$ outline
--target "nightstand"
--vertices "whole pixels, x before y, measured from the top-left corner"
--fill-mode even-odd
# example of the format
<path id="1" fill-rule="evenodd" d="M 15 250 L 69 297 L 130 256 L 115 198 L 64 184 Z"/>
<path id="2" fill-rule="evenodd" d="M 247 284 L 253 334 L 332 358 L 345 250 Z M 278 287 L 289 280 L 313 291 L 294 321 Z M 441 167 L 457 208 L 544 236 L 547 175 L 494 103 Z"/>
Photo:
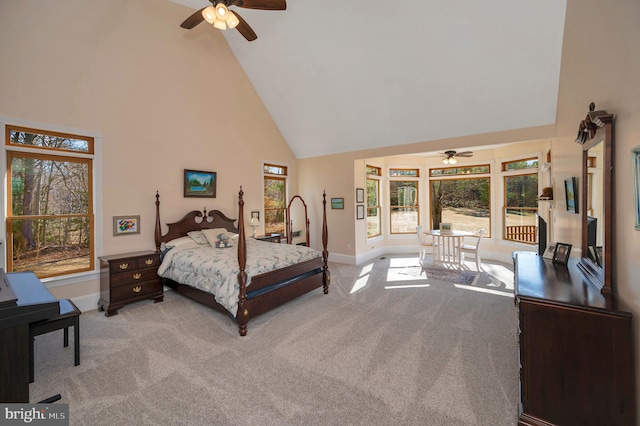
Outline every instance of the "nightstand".
<path id="1" fill-rule="evenodd" d="M 127 304 L 147 299 L 153 299 L 155 303 L 163 301 L 163 286 L 157 272 L 160 262 L 160 254 L 152 250 L 99 257 L 101 271 L 100 276 L 100 291 L 101 295 L 98 305 L 99 311 L 106 311 L 104 316 L 116 315 L 119 308 Z"/>
<path id="2" fill-rule="evenodd" d="M 261 241 L 263 241 L 277 243 L 281 243 L 282 234 L 272 234 L 270 235 L 259 235 L 254 238 Z"/>

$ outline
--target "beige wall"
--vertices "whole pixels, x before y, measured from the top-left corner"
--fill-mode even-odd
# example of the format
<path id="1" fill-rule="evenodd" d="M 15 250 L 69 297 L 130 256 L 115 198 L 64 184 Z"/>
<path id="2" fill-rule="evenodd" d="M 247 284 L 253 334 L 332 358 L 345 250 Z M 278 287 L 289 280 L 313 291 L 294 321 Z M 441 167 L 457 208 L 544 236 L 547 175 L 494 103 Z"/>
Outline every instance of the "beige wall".
<path id="1" fill-rule="evenodd" d="M 178 26 L 193 10 L 167 1 L 139 0 L 76 0 L 52 1 L 22 0 L 0 2 L 0 55 L 2 62 L 0 85 L 0 117 L 66 128 L 81 129 L 102 135 L 102 175 L 98 187 L 103 196 L 97 212 L 102 215 L 101 229 L 104 238 L 96 254 L 110 254 L 154 248 L 155 192 L 160 191 L 163 223 L 178 220 L 188 209 L 217 208 L 233 216 L 237 210 L 237 193 L 241 184 L 245 193 L 245 210 L 263 210 L 261 162 L 266 161 L 288 164 L 292 176 L 290 190 L 297 193 L 296 160 L 219 31 L 203 24 L 188 32 Z M 218 172 L 217 199 L 183 198 L 183 172 L 185 168 Z M 111 216 L 141 214 L 141 234 L 113 237 Z M 58 297 L 75 297 L 97 292 L 97 281 L 52 289 Z"/>
<path id="2" fill-rule="evenodd" d="M 590 101 L 596 102 L 597 109 L 603 109 L 615 114 L 614 197 L 613 231 L 614 235 L 614 279 L 622 308 L 633 312 L 636 348 L 636 373 L 640 372 L 640 346 L 640 325 L 637 320 L 640 315 L 640 286 L 637 281 L 640 276 L 640 264 L 637 253 L 640 246 L 640 231 L 634 230 L 634 178 L 631 159 L 631 150 L 640 144 L 640 112 L 638 101 L 640 97 L 640 50 L 637 45 L 640 38 L 640 2 L 633 0 L 622 0 L 604 3 L 596 0 L 568 0 L 559 91 L 556 137 L 553 142 L 553 151 L 558 157 L 554 159 L 554 168 L 558 164 L 558 180 L 569 174 L 577 174 L 581 168 L 576 156 L 580 148 L 574 141 L 579 122 L 586 114 Z M 571 222 L 563 221 L 573 238 L 579 235 L 579 220 L 576 216 Z M 640 393 L 636 392 L 639 400 L 636 406 L 640 406 Z M 576 237 L 573 242 L 580 244 Z M 636 383 L 640 383 L 638 373 Z"/>

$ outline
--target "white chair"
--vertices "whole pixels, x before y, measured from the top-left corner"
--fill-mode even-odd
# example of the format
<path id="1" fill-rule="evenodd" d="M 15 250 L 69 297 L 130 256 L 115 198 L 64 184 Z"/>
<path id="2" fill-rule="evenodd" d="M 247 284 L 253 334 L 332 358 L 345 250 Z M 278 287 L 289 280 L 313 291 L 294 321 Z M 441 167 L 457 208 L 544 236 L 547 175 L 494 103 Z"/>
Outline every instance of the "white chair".
<path id="1" fill-rule="evenodd" d="M 437 257 L 437 250 L 438 246 L 434 242 L 429 240 L 425 234 L 424 234 L 422 226 L 417 226 L 416 229 L 417 234 L 420 245 L 420 249 L 419 256 L 420 262 L 422 265 L 424 259 L 429 252 L 429 248 L 433 257 Z"/>
<path id="2" fill-rule="evenodd" d="M 463 258 L 462 260 L 464 263 L 464 256 L 467 254 L 473 254 L 475 258 L 476 267 L 478 272 L 482 271 L 481 266 L 481 261 L 479 253 L 479 247 L 483 237 L 485 230 L 481 228 L 477 234 L 477 241 L 475 245 L 463 244 L 460 248 L 460 253 Z"/>

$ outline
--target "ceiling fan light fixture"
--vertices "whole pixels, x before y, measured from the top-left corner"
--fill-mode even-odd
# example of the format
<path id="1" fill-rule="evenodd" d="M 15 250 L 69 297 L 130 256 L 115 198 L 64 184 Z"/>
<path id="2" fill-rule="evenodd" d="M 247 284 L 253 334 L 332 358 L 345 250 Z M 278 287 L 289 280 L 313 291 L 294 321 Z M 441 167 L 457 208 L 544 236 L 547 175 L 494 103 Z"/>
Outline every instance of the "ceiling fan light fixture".
<path id="1" fill-rule="evenodd" d="M 229 28 L 234 28 L 239 24 L 239 20 L 235 14 L 233 12 L 229 11 L 228 10 L 228 15 L 226 21 L 227 24 Z"/>
<path id="2" fill-rule="evenodd" d="M 229 12 L 225 4 L 223 3 L 219 3 L 215 6 L 215 10 L 216 16 L 217 18 L 224 21 L 227 19 L 228 13 Z"/>
<path id="3" fill-rule="evenodd" d="M 216 18 L 214 22 L 213 21 L 213 26 L 218 29 L 222 30 L 226 30 L 227 27 L 226 22 L 225 20 L 219 19 Z"/>
<path id="4" fill-rule="evenodd" d="M 443 164 L 448 165 L 449 163 L 449 158 L 445 158 L 442 160 Z"/>
<path id="5" fill-rule="evenodd" d="M 215 8 L 212 6 L 208 6 L 202 10 L 202 14 L 204 18 L 208 23 L 213 24 L 215 20 L 216 16 Z"/>
<path id="6" fill-rule="evenodd" d="M 452 157 L 452 158 L 449 159 L 449 164 L 456 164 L 457 162 L 457 160 L 456 159 Z"/>

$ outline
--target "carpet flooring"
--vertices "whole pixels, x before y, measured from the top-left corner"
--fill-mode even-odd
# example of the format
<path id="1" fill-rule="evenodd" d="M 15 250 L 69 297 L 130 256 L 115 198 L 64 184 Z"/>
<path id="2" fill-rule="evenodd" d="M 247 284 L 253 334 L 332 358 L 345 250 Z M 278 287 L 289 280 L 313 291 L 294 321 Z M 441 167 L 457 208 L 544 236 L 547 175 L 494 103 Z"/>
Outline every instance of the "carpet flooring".
<path id="1" fill-rule="evenodd" d="M 443 280 L 448 277 L 444 272 L 436 279 L 433 271 L 417 276 L 406 272 L 418 265 L 416 256 L 390 256 L 357 266 L 330 263 L 332 282 L 328 296 L 317 290 L 250 321 L 247 336 L 239 337 L 234 320 L 168 290 L 163 303 L 145 301 L 123 307 L 118 315 L 107 318 L 99 311 L 84 312 L 80 318 L 81 366 L 73 367 L 73 332 L 69 348 L 62 348 L 62 330 L 35 338 L 35 382 L 29 386 L 32 403 L 60 392 L 64 404 L 69 404 L 70 425 L 481 425 L 502 426 L 517 424 L 518 375 L 516 334 L 517 320 L 509 265 L 483 263 L 483 268 L 492 279 L 469 284 Z"/>

